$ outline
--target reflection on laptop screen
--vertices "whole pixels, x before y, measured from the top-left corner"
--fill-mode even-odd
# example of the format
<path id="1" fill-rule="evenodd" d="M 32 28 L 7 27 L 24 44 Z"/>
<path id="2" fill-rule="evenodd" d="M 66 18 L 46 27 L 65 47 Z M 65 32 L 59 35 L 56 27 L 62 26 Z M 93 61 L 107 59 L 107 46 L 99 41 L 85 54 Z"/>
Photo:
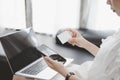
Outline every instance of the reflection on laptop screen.
<path id="1" fill-rule="evenodd" d="M 32 39 L 29 38 L 31 37 L 30 34 L 24 31 L 19 31 L 17 32 L 6 36 L 0 37 L 0 40 L 1 42 L 7 57 L 11 67 L 14 73 L 19 70 L 26 66 L 32 62 L 36 60 L 41 57 L 37 51 L 36 50 L 35 45 L 33 45 L 33 43 Z"/>

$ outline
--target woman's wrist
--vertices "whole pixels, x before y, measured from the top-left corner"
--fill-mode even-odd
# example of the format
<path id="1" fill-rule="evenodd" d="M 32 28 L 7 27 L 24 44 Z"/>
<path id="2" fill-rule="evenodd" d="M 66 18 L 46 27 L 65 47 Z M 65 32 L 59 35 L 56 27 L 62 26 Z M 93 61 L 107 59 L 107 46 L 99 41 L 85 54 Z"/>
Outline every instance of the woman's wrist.
<path id="1" fill-rule="evenodd" d="M 97 53 L 99 49 L 99 47 L 98 47 L 84 38 L 80 38 L 79 40 L 76 40 L 76 45 L 79 47 L 83 48 L 87 50 L 93 55 L 95 56 Z"/>
<path id="2" fill-rule="evenodd" d="M 66 75 L 65 80 L 80 80 L 80 78 L 79 77 L 74 74 L 76 73 L 70 72 Z"/>
<path id="3" fill-rule="evenodd" d="M 59 73 L 63 76 L 66 77 L 66 76 L 69 72 L 64 71 L 66 72 L 62 73 Z"/>
<path id="4" fill-rule="evenodd" d="M 87 44 L 86 45 L 87 41 L 87 40 L 83 38 L 80 38 L 76 39 L 76 46 L 80 47 L 81 48 L 85 48 L 85 47 Z"/>
<path id="5" fill-rule="evenodd" d="M 89 40 L 84 40 L 84 44 L 83 48 L 90 52 L 91 54 L 95 56 L 97 53 L 99 49 L 99 47 L 98 47 L 94 44 L 88 41 Z"/>
<path id="6" fill-rule="evenodd" d="M 57 71 L 63 76 L 66 77 L 66 76 L 69 72 L 68 73 L 67 69 L 61 69 L 61 71 Z"/>

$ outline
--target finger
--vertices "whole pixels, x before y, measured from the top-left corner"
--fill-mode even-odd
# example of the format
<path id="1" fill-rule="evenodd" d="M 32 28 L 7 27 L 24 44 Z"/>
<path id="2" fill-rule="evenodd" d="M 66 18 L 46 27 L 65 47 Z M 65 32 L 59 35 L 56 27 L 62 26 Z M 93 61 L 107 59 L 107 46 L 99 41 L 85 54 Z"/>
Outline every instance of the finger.
<path id="1" fill-rule="evenodd" d="M 76 37 L 77 35 L 77 34 L 75 30 L 71 30 L 72 34 L 72 37 Z"/>
<path id="2" fill-rule="evenodd" d="M 53 67 L 53 63 L 51 63 L 48 59 L 48 57 L 43 57 L 48 66 L 52 68 Z"/>
<path id="3" fill-rule="evenodd" d="M 69 40 L 68 41 L 69 44 L 73 44 L 73 40 L 71 39 Z"/>
<path id="4" fill-rule="evenodd" d="M 72 37 L 74 37 L 76 35 L 74 31 L 72 30 L 74 29 L 68 28 L 64 30 L 71 32 Z"/>
<path id="5" fill-rule="evenodd" d="M 46 61 L 45 61 L 48 66 L 52 68 L 53 68 L 53 65 L 50 63 Z"/>
<path id="6" fill-rule="evenodd" d="M 57 61 L 54 60 L 49 57 L 46 57 L 44 58 L 49 67 L 51 67 L 53 70 L 55 66 L 56 63 L 57 65 Z"/>
<path id="7" fill-rule="evenodd" d="M 55 61 L 49 57 L 45 57 L 45 58 L 48 62 L 53 63 Z"/>
<path id="8" fill-rule="evenodd" d="M 56 61 L 52 59 L 49 57 L 45 57 L 45 59 L 48 63 L 53 64 L 56 62 Z"/>
<path id="9" fill-rule="evenodd" d="M 73 38 L 69 40 L 68 43 L 74 46 L 75 44 L 75 39 Z"/>

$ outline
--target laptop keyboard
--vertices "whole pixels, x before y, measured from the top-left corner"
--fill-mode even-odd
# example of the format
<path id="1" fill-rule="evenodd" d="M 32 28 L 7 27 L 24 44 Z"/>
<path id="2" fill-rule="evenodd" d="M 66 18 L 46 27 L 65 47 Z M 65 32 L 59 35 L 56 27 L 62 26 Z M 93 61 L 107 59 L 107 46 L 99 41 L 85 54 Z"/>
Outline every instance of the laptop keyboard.
<path id="1" fill-rule="evenodd" d="M 42 61 L 39 61 L 35 64 L 24 70 L 21 72 L 24 73 L 34 75 L 36 75 L 41 71 L 47 67 L 47 66 L 44 60 L 40 60 Z"/>

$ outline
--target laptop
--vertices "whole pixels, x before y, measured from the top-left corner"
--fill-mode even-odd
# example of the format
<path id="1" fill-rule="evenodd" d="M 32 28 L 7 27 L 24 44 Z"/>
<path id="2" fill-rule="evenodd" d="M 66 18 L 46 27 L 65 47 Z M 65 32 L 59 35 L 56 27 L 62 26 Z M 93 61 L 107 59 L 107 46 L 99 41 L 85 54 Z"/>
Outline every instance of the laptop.
<path id="1" fill-rule="evenodd" d="M 20 75 L 26 77 L 32 78 L 45 80 L 49 80 L 54 77 L 57 73 L 57 72 L 48 67 L 43 58 L 40 54 L 39 50 L 40 51 L 42 49 L 38 49 L 42 47 L 40 47 L 36 48 L 35 40 L 33 40 L 33 36 L 31 36 L 31 31 L 28 31 L 23 30 L 15 32 L 14 32 L 10 34 L 5 35 L 0 37 L 0 46 L 1 44 L 3 49 L 8 62 L 9 66 L 10 67 L 13 74 Z M 66 66 L 72 62 L 73 60 L 74 59 L 70 59 L 66 58 L 66 60 L 64 64 Z"/>

